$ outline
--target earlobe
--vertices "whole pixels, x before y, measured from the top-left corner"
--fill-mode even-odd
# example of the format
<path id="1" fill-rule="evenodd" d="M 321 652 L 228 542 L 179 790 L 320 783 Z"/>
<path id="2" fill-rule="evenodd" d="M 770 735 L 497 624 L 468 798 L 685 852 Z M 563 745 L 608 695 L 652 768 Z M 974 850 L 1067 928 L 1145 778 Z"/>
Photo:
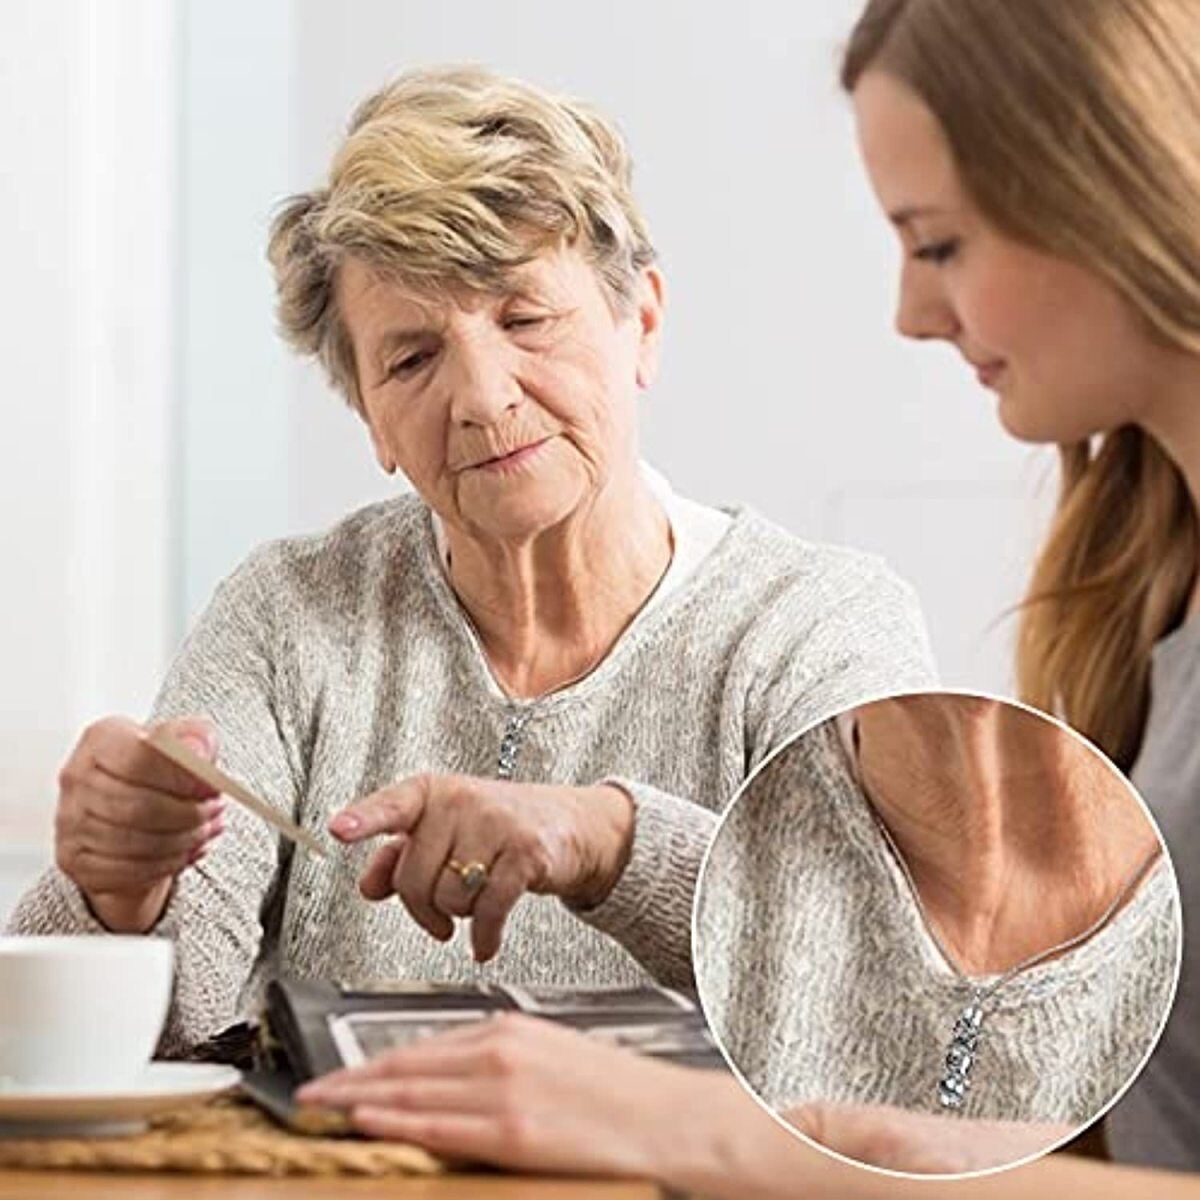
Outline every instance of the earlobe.
<path id="1" fill-rule="evenodd" d="M 376 459 L 383 471 L 390 476 L 396 472 L 397 465 L 393 456 L 377 437 L 372 433 L 372 441 L 374 446 Z"/>
<path id="2" fill-rule="evenodd" d="M 641 294 L 638 306 L 638 314 L 640 326 L 640 340 L 636 373 L 637 386 L 644 390 L 652 385 L 657 376 L 659 348 L 665 303 L 665 290 L 663 276 L 657 267 L 651 266 L 643 270 L 641 280 Z"/>
<path id="3" fill-rule="evenodd" d="M 362 414 L 365 425 L 366 424 L 376 459 L 382 470 L 389 476 L 394 474 L 397 469 L 397 464 L 394 457 L 383 440 L 377 433 L 365 410 Z"/>
<path id="4" fill-rule="evenodd" d="M 651 340 L 644 339 L 639 349 L 635 373 L 636 386 L 643 391 L 651 387 L 657 378 L 658 366 L 658 348 L 657 339 Z"/>

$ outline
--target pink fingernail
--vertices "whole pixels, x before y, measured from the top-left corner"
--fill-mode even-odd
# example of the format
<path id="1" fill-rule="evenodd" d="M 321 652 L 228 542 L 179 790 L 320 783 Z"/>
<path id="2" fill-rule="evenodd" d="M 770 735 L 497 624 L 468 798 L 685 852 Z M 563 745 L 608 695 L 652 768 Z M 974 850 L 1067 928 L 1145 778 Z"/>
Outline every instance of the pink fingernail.
<path id="1" fill-rule="evenodd" d="M 200 756 L 211 759 L 213 755 L 213 746 L 209 739 L 201 734 L 188 732 L 181 735 L 179 740 Z"/>
<path id="2" fill-rule="evenodd" d="M 330 822 L 330 828 L 333 832 L 346 835 L 352 835 L 358 832 L 361 827 L 361 820 L 356 816 L 349 813 L 340 813 Z"/>

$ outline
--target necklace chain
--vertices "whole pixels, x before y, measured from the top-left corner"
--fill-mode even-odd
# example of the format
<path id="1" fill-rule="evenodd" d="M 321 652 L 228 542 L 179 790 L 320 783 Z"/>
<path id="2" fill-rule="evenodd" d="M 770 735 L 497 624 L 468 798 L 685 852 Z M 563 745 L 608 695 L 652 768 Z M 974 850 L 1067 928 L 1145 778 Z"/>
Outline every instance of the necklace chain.
<path id="1" fill-rule="evenodd" d="M 1027 957 L 1002 973 L 986 987 L 973 982 L 959 966 L 947 950 L 925 908 L 908 865 L 886 825 L 868 801 L 871 813 L 892 856 L 900 869 L 925 929 L 946 963 L 961 983 L 970 990 L 969 998 L 954 1022 L 942 1065 L 937 1091 L 937 1101 L 942 1108 L 955 1111 L 963 1107 L 971 1085 L 970 1077 L 978 1055 L 986 1012 L 984 1005 L 1005 985 L 1021 974 L 1088 941 L 1108 924 L 1143 879 L 1159 856 L 1157 846 L 1137 868 L 1098 918 L 1077 934 Z"/>
<path id="2" fill-rule="evenodd" d="M 1019 975 L 1086 942 L 1105 928 L 1143 880 L 1160 856 L 1160 847 L 1156 846 L 1129 877 L 1111 902 L 1095 920 L 1079 933 L 1025 958 L 1006 970 L 985 987 L 971 980 L 948 951 L 928 914 L 907 862 L 887 826 L 866 795 L 858 758 L 857 729 L 839 724 L 839 733 L 849 761 L 852 779 L 860 792 L 890 854 L 900 870 L 926 932 L 946 964 L 969 993 L 969 998 L 954 1022 L 939 1081 L 937 1099 L 943 1109 L 958 1110 L 964 1105 L 970 1085 L 970 1074 L 977 1057 L 986 1012 L 984 1006 L 1000 989 Z"/>
<path id="3" fill-rule="evenodd" d="M 929 917 L 907 863 L 897 846 L 889 829 L 871 805 L 870 811 L 892 856 L 897 863 L 913 898 L 923 925 L 940 954 L 960 981 L 968 986 L 978 1001 L 987 1000 L 998 990 L 1018 975 L 1051 958 L 1074 948 L 1088 940 L 1107 925 L 1147 873 L 1159 856 L 1159 850 L 1157 846 L 1129 877 L 1114 899 L 1094 921 L 1082 931 L 1054 945 L 1030 955 L 1002 973 L 997 979 L 985 987 L 975 984 L 957 964 L 946 948 Z"/>

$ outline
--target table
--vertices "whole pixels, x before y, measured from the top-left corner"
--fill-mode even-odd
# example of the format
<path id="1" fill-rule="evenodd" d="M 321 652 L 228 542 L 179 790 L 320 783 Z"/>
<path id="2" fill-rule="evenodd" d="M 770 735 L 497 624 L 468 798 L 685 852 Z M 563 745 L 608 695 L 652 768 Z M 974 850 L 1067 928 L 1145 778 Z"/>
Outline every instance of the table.
<path id="1" fill-rule="evenodd" d="M 385 1179 L 321 1178 L 306 1177 L 272 1178 L 220 1175 L 150 1174 L 74 1171 L 61 1172 L 0 1170 L 0 1200 L 161 1200 L 344 1200 L 507 1200 L 660 1200 L 660 1190 L 650 1183 L 564 1179 L 498 1174 L 458 1173 L 433 1177 L 389 1177 Z"/>

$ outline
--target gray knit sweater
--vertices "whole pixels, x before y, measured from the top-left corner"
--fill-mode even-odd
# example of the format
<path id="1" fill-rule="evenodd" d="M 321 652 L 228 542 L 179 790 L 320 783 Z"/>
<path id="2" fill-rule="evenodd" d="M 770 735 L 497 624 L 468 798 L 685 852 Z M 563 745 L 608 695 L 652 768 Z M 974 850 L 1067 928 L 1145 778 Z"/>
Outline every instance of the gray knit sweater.
<path id="1" fill-rule="evenodd" d="M 264 975 L 274 971 L 344 980 L 493 978 L 519 984 L 622 985 L 654 978 L 675 985 L 691 980 L 689 919 L 696 872 L 717 814 L 753 766 L 794 731 L 865 697 L 932 682 L 931 661 L 914 595 L 877 560 L 840 549 L 803 543 L 749 511 L 738 511 L 725 536 L 683 584 L 633 623 L 602 663 L 582 680 L 526 705 L 505 700 L 491 683 L 485 660 L 438 561 L 428 508 L 408 495 L 358 511 L 326 534 L 271 543 L 253 554 L 218 590 L 167 675 L 153 715 L 206 714 L 220 729 L 222 767 L 310 829 L 322 832 L 331 813 L 382 786 L 422 771 L 495 776 L 500 743 L 514 713 L 528 715 L 513 775 L 516 780 L 581 785 L 620 779 L 636 800 L 632 858 L 609 898 L 581 915 L 551 897 L 523 897 L 510 919 L 501 954 L 484 968 L 474 967 L 463 927 L 447 945 L 430 938 L 398 903 L 371 904 L 359 898 L 349 875 L 283 845 L 272 830 L 234 804 L 226 831 L 203 862 L 181 876 L 159 931 L 177 943 L 177 981 L 163 1052 L 182 1051 L 251 1009 Z M 20 901 L 10 925 L 18 933 L 100 931 L 73 883 L 53 869 Z M 361 847 L 342 853 L 357 871 L 371 852 Z"/>
<path id="2" fill-rule="evenodd" d="M 697 911 L 696 978 L 710 1023 L 730 1057 L 755 1092 L 780 1111 L 805 1102 L 891 1105 L 938 1114 L 938 1079 L 954 1023 L 968 996 L 926 930 L 915 900 L 856 783 L 832 721 L 780 752 L 751 783 L 721 826 L 702 876 Z M 1167 1013 L 1179 954 L 1180 922 L 1174 875 L 1165 860 L 1156 865 L 1112 921 L 1083 945 L 1009 980 L 991 997 L 962 1117 L 984 1119 L 1084 1123 L 1098 1113 L 1127 1083 L 1155 1041 Z"/>

